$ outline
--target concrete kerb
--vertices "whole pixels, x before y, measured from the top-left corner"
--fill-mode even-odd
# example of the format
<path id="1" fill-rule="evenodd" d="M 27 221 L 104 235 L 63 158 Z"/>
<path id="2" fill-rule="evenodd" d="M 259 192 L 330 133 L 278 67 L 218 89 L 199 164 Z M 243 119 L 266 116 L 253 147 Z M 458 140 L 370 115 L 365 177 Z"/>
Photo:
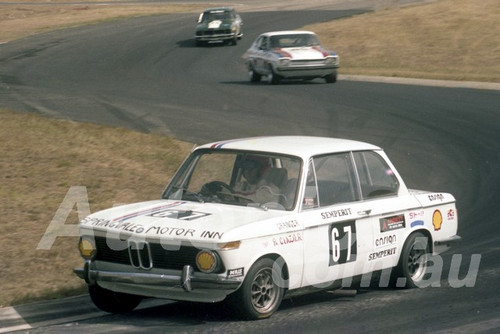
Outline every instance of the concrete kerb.
<path id="1" fill-rule="evenodd" d="M 339 75 L 339 80 L 352 81 L 375 82 L 379 83 L 400 84 L 424 86 L 444 87 L 453 88 L 466 88 L 471 89 L 494 90 L 500 91 L 500 83 L 488 82 L 453 81 L 443 80 L 422 79 L 391 77 L 370 76 L 360 75 Z"/>

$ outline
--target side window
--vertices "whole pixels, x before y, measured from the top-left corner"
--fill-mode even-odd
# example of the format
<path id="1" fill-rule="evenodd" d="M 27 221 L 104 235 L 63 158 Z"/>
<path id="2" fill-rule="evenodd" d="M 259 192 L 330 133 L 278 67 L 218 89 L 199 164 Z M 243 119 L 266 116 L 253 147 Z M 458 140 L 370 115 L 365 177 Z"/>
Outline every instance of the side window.
<path id="1" fill-rule="evenodd" d="M 262 38 L 260 42 L 259 48 L 263 50 L 267 50 L 267 43 L 268 39 L 267 36 L 266 36 L 262 37 Z"/>
<path id="2" fill-rule="evenodd" d="M 367 199 L 376 197 L 393 195 L 397 194 L 399 188 L 399 184 L 393 172 L 382 157 L 376 153 L 371 151 L 364 152 L 354 152 L 354 158 L 359 177 L 362 194 L 363 199 Z"/>
<path id="3" fill-rule="evenodd" d="M 304 208 L 317 207 L 322 207 L 340 203 L 356 201 L 360 198 L 356 184 L 354 170 L 350 153 L 341 153 L 339 154 L 326 155 L 313 158 L 311 164 L 306 186 L 304 201 Z M 309 203 L 314 205 L 306 205 Z"/>
<path id="4" fill-rule="evenodd" d="M 351 202 L 358 199 L 357 190 L 352 162 L 350 153 L 342 153 L 317 157 L 313 158 L 316 170 L 320 206 L 326 206 L 338 203 Z"/>

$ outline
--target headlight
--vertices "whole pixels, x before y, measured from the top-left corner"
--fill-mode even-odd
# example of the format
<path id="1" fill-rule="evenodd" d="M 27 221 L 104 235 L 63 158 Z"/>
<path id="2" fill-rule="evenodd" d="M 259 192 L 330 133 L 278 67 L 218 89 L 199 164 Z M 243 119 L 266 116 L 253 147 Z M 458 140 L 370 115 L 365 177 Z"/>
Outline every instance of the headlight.
<path id="1" fill-rule="evenodd" d="M 279 59 L 279 65 L 282 66 L 288 66 L 290 63 L 291 62 L 290 58 L 283 58 Z"/>
<path id="2" fill-rule="evenodd" d="M 92 238 L 94 237 L 84 236 L 80 238 L 79 243 L 79 250 L 81 255 L 84 259 L 89 260 L 93 259 L 95 256 L 97 251 L 94 239 Z"/>
<path id="3" fill-rule="evenodd" d="M 218 256 L 213 252 L 209 250 L 202 250 L 197 254 L 196 259 L 196 263 L 199 270 L 205 273 L 210 273 L 215 271 L 218 267 L 220 262 Z"/>
<path id="4" fill-rule="evenodd" d="M 337 57 L 327 57 L 325 61 L 326 64 L 330 64 L 337 65 L 339 64 L 339 58 Z"/>

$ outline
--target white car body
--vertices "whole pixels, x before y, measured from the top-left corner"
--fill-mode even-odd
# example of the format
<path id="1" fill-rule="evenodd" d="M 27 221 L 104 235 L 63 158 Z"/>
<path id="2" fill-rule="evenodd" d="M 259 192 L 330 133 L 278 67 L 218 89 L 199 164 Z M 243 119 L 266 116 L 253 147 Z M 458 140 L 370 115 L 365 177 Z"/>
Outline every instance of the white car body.
<path id="1" fill-rule="evenodd" d="M 317 38 L 314 32 L 306 31 L 277 31 L 273 32 L 267 32 L 258 36 L 249 49 L 244 53 L 243 57 L 249 72 L 250 81 L 255 82 L 260 80 L 262 76 L 267 76 L 268 82 L 272 84 L 278 84 L 282 78 L 297 79 L 295 78 L 305 79 L 324 78 L 327 82 L 332 83 L 336 81 L 337 77 L 337 70 L 339 66 L 339 56 L 334 52 L 323 48 Z"/>
<path id="2" fill-rule="evenodd" d="M 262 267 L 269 261 L 281 268 L 282 281 L 268 289 L 270 304 L 263 305 L 258 300 L 242 302 L 241 314 L 252 319 L 270 316 L 277 308 L 285 292 L 291 294 L 311 288 L 337 287 L 341 280 L 383 269 L 409 265 L 406 261 L 413 248 L 406 244 L 416 236 L 425 237 L 425 254 L 418 253 L 425 261 L 427 253 L 438 254 L 460 239 L 457 235 L 457 211 L 452 194 L 409 190 L 381 148 L 361 142 L 319 137 L 285 136 L 248 138 L 203 145 L 193 150 L 167 187 L 162 199 L 117 207 L 94 213 L 80 222 L 81 239 L 91 243 L 81 242 L 80 249 L 97 248 L 95 252 L 86 254 L 84 267 L 75 269 L 76 273 L 88 283 L 92 297 L 97 306 L 109 312 L 127 311 L 136 306 L 135 302 L 124 310 L 103 303 L 92 289 L 122 294 L 201 302 L 216 302 L 237 294 L 239 302 L 258 281 L 255 266 Z M 281 170 L 288 166 L 288 179 L 280 181 L 283 188 L 287 187 L 291 198 L 274 203 L 247 202 L 235 191 L 241 168 L 257 156 L 269 171 Z M 221 180 L 225 168 L 232 173 L 226 181 L 232 192 L 222 189 L 218 182 L 215 186 L 190 185 L 198 179 Z M 417 285 L 423 278 L 424 262 L 415 262 L 415 273 L 403 273 L 409 287 Z M 217 264 L 206 272 L 200 269 L 197 257 L 215 256 Z M 219 156 L 234 162 L 234 166 L 211 166 L 206 161 L 217 161 Z M 212 173 L 190 174 L 202 166 L 209 166 Z M 340 187 L 344 165 L 349 185 Z"/>

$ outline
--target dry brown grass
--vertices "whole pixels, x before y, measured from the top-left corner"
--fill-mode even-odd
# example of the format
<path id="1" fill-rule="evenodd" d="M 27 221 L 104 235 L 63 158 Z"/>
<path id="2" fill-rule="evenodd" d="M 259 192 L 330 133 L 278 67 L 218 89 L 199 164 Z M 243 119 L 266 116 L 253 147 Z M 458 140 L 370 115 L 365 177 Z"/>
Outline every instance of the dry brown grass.
<path id="1" fill-rule="evenodd" d="M 439 79 L 500 82 L 500 6 L 498 0 L 442 0 L 430 4 L 385 10 L 327 23 L 312 25 L 305 28 L 317 32 L 323 43 L 338 53 L 341 59 L 341 73 Z"/>
<path id="2" fill-rule="evenodd" d="M 126 203 L 159 198 L 163 189 L 192 145 L 164 137 L 139 133 L 123 129 L 44 118 L 31 114 L 17 113 L 0 110 L 0 140 L 1 144 L 0 167 L 1 182 L 0 193 L 1 230 L 0 237 L 0 306 L 48 297 L 56 297 L 80 289 L 84 285 L 72 272 L 73 267 L 82 265 L 78 254 L 76 237 L 58 237 L 51 250 L 36 250 L 38 244 L 71 186 L 86 186 L 91 212 L 110 207 L 117 203 Z M 69 217 L 65 224 L 77 224 L 78 218 L 75 206 L 74 211 Z"/>
<path id="3" fill-rule="evenodd" d="M 151 3 L 142 5 L 132 4 L 110 4 L 92 4 L 93 3 L 85 4 L 78 3 L 72 4 L 68 4 L 63 0 L 50 1 L 50 5 L 28 5 L 21 2 L 17 5 L 0 5 L 0 43 L 59 28 L 78 26 L 84 24 L 100 22 L 108 20 L 149 15 L 155 15 L 165 13 L 190 12 L 197 12 L 203 9 L 208 4 L 157 4 Z M 54 5 L 55 2 L 64 2 L 66 4 Z M 0 3 L 5 2 L 11 2 L 11 0 L 6 1 L 0 0 Z M 39 1 L 43 4 L 48 1 Z"/>

